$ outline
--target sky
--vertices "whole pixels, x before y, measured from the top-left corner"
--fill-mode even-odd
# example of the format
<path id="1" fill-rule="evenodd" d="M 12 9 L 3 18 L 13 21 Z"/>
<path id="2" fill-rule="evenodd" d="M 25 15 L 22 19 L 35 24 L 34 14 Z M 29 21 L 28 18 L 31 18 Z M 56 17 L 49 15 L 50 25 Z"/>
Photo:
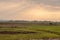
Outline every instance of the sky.
<path id="1" fill-rule="evenodd" d="M 0 20 L 39 20 L 52 21 L 60 21 L 60 0 L 0 0 Z"/>

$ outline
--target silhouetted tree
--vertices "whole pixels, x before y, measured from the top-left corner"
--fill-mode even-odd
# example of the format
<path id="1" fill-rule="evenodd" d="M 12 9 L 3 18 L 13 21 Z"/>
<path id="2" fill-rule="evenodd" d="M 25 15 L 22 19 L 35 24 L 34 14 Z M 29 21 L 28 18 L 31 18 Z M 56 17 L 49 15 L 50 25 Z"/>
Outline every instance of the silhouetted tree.
<path id="1" fill-rule="evenodd" d="M 53 25 L 53 23 L 49 23 L 49 25 Z"/>

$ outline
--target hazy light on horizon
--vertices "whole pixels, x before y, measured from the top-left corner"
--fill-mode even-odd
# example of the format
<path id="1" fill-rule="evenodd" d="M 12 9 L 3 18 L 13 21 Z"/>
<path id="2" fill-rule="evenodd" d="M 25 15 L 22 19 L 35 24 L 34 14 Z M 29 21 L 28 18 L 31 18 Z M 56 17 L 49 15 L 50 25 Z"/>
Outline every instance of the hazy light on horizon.
<path id="1" fill-rule="evenodd" d="M 0 0 L 0 20 L 45 20 L 54 21 L 52 20 L 56 21 L 60 21 L 60 0 Z"/>

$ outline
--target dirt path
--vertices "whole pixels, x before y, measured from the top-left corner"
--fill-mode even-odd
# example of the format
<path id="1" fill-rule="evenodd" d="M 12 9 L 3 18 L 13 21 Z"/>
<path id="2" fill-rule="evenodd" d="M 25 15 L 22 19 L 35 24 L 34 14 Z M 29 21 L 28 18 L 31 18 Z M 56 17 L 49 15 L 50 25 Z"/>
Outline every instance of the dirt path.
<path id="1" fill-rule="evenodd" d="M 0 31 L 0 34 L 35 34 L 37 32 L 33 32 L 25 31 Z"/>

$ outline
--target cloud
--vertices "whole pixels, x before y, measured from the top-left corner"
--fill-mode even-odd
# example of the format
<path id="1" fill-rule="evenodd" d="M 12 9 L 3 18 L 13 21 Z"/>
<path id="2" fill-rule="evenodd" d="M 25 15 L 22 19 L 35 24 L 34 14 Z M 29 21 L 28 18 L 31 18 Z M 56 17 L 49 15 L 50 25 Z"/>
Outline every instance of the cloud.
<path id="1" fill-rule="evenodd" d="M 8 6 L 10 2 L 11 5 L 12 3 L 15 4 L 13 3 L 17 4 L 21 4 L 25 6 L 30 5 L 28 6 L 32 6 L 35 5 L 33 6 L 37 5 L 41 6 L 48 10 L 56 10 L 54 11 L 60 10 L 60 0 L 0 0 L 0 3 L 7 3 Z M 23 7 L 23 6 L 22 5 L 22 7 Z"/>
<path id="2" fill-rule="evenodd" d="M 56 10 L 54 11 L 60 10 L 60 0 L 27 0 L 30 2 L 28 3 L 39 5 L 49 10 L 53 10 L 51 11 Z"/>
<path id="3" fill-rule="evenodd" d="M 28 20 L 35 20 L 33 19 L 38 20 L 49 20 L 47 19 L 52 20 L 50 19 L 54 20 L 52 19 L 59 20 L 60 16 L 57 15 L 60 15 L 60 0 L 0 0 L 0 19 L 10 19 L 10 20 L 14 19 L 21 20 L 19 19 Z M 53 17 L 51 16 L 56 15 Z"/>
<path id="4" fill-rule="evenodd" d="M 49 5 L 56 6 L 60 6 L 60 0 L 30 0 L 31 3 L 42 4 Z"/>
<path id="5" fill-rule="evenodd" d="M 23 14 L 25 10 L 27 10 L 31 7 L 30 4 L 29 4 L 24 0 L 0 0 L 0 19 L 14 19 L 18 16 L 16 15 L 20 15 Z"/>

